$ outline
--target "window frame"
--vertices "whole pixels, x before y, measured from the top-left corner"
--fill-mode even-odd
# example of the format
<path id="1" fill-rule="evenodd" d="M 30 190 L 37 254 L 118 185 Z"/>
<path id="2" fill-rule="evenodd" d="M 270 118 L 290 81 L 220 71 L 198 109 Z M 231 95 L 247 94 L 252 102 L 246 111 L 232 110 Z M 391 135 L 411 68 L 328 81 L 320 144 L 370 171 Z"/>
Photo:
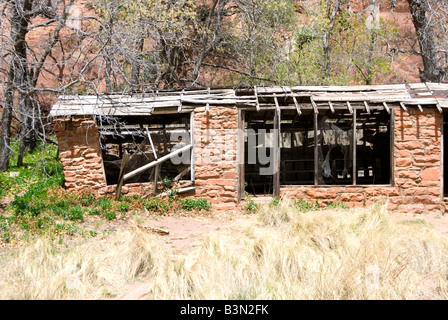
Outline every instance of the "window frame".
<path id="1" fill-rule="evenodd" d="M 302 111 L 309 110 L 313 111 L 313 121 L 314 139 L 316 139 L 317 131 L 316 123 L 318 119 L 319 112 L 323 110 L 337 110 L 343 108 L 341 105 L 346 105 L 345 109 L 352 110 L 355 118 L 356 110 L 364 110 L 367 112 L 371 112 L 375 110 L 384 110 L 389 114 L 390 148 L 389 147 L 390 158 L 389 183 L 385 184 L 358 184 L 355 180 L 352 184 L 328 185 L 318 185 L 316 179 L 317 176 L 315 172 L 313 184 L 285 184 L 280 181 L 280 169 L 281 159 L 277 159 L 277 163 L 279 167 L 277 177 L 273 180 L 277 182 L 273 194 L 274 197 L 280 193 L 280 187 L 320 187 L 324 188 L 339 187 L 391 187 L 395 186 L 394 172 L 395 166 L 394 150 L 395 132 L 395 110 L 400 107 L 397 103 L 376 102 L 358 101 L 353 103 L 342 101 L 338 101 L 339 107 L 329 101 L 325 104 L 317 106 L 316 104 L 299 104 L 295 106 L 288 105 L 278 106 L 277 107 L 265 105 L 258 108 L 250 107 L 239 107 L 239 118 L 240 142 L 239 146 L 240 150 L 244 150 L 244 124 L 246 121 L 245 112 L 257 112 L 261 110 L 266 110 L 270 109 L 276 110 L 277 120 L 279 131 L 279 139 L 282 133 L 281 126 L 282 119 L 281 115 L 285 110 L 296 111 L 298 116 L 302 116 Z M 240 158 L 239 176 L 240 194 L 239 199 L 244 199 L 244 178 L 245 174 L 244 166 L 245 160 L 243 155 Z M 316 160 L 317 161 L 316 151 L 315 149 L 314 160 L 314 170 L 317 170 Z M 353 152 L 357 153 L 355 147 Z M 356 166 L 352 169 L 356 171 Z M 355 133 L 353 138 L 356 139 Z M 356 130 L 356 122 L 354 124 Z M 356 161 L 356 156 L 353 160 Z"/>
<path id="2" fill-rule="evenodd" d="M 326 188 L 331 187 L 363 187 L 394 186 L 394 148 L 394 138 L 395 107 L 389 107 L 389 109 L 375 108 L 371 108 L 371 110 L 387 110 L 389 117 L 389 140 L 390 146 L 389 150 L 390 158 L 389 165 L 390 167 L 389 174 L 390 172 L 389 183 L 383 184 L 358 184 L 356 179 L 357 177 L 356 170 L 357 172 L 357 150 L 356 146 L 357 136 L 356 132 L 357 120 L 357 110 L 363 110 L 359 107 L 352 107 L 353 129 L 353 142 L 352 160 L 353 164 L 352 173 L 352 184 L 333 184 L 327 185 L 318 183 L 318 171 L 319 167 L 318 162 L 318 148 L 316 143 L 318 132 L 318 121 L 319 113 L 314 111 L 314 121 L 313 125 L 314 135 L 314 183 L 309 185 L 305 184 L 291 185 L 293 184 L 283 184 L 280 186 L 299 186 L 322 187 Z"/>

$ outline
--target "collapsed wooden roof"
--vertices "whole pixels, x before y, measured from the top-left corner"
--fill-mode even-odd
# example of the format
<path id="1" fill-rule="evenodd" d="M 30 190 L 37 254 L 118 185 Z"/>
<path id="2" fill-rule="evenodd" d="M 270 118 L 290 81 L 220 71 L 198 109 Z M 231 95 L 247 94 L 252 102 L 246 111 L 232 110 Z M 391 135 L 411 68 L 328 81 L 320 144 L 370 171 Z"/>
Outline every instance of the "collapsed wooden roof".
<path id="1" fill-rule="evenodd" d="M 380 107 L 389 110 L 390 106 L 399 106 L 406 111 L 408 107 L 418 107 L 421 111 L 423 107 L 436 107 L 441 113 L 444 108 L 448 108 L 448 84 L 430 83 L 416 83 L 410 84 L 359 86 L 282 86 L 239 88 L 213 88 L 167 91 L 160 91 L 148 93 L 119 94 L 77 95 L 62 95 L 53 106 L 50 113 L 50 117 L 63 117 L 81 115 L 114 116 L 137 116 L 166 113 L 187 112 L 198 106 L 205 106 L 208 111 L 211 106 L 234 106 L 257 110 L 265 108 L 285 108 L 296 109 L 299 115 L 303 109 L 313 109 L 317 113 L 320 109 L 357 108 L 361 107 L 367 109 Z"/>

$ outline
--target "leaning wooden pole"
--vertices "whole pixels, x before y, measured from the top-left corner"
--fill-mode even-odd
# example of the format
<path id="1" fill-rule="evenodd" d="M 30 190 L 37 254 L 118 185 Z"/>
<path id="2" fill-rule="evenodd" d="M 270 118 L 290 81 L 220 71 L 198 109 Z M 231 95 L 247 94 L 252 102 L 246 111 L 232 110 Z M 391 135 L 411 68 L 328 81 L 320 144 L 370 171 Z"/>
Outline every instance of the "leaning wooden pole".
<path id="1" fill-rule="evenodd" d="M 128 173 L 124 175 L 123 179 L 126 180 L 157 165 L 162 163 L 181 153 L 191 149 L 192 145 L 190 144 L 185 146 L 162 157 L 155 161 L 153 161 L 143 166 Z"/>
<path id="2" fill-rule="evenodd" d="M 130 157 L 130 155 L 126 150 L 123 154 L 121 166 L 118 181 L 116 191 L 115 200 L 117 200 L 118 201 L 121 195 L 121 191 L 124 181 L 124 174 L 126 170 L 129 163 Z"/>

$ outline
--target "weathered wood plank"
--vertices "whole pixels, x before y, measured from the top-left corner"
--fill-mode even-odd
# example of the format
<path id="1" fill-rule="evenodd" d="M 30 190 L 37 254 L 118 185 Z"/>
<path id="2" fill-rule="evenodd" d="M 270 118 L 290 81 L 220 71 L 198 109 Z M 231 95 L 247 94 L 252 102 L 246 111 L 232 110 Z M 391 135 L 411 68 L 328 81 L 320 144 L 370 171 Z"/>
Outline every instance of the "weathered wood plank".
<path id="1" fill-rule="evenodd" d="M 124 180 L 128 180 L 130 178 L 155 166 L 164 162 L 181 153 L 191 149 L 192 145 L 190 144 L 188 145 L 183 147 L 164 156 L 141 167 L 130 172 L 125 175 L 124 176 Z"/>

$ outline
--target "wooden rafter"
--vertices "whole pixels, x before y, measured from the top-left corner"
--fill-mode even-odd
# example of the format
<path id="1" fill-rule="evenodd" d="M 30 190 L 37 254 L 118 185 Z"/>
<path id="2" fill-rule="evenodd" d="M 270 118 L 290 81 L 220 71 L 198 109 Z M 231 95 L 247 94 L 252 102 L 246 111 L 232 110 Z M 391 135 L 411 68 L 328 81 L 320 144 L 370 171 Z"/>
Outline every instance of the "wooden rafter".
<path id="1" fill-rule="evenodd" d="M 350 113 L 351 114 L 353 114 L 353 109 L 350 102 L 348 101 L 346 101 L 347 106 Z"/>
<path id="2" fill-rule="evenodd" d="M 368 101 L 364 101 L 364 105 L 367 113 L 370 114 L 370 108 L 367 102 Z"/>
<path id="3" fill-rule="evenodd" d="M 257 86 L 254 86 L 254 92 L 256 100 L 256 109 L 258 113 L 260 110 L 259 100 L 258 97 Z"/>
<path id="4" fill-rule="evenodd" d="M 403 102 L 400 102 L 400 105 L 402 109 L 406 112 L 408 111 L 407 108 Z"/>
<path id="5" fill-rule="evenodd" d="M 310 96 L 310 100 L 314 110 L 314 113 L 318 114 L 318 108 L 312 96 Z"/>
<path id="6" fill-rule="evenodd" d="M 293 100 L 297 111 L 297 114 L 300 115 L 302 114 L 302 112 L 300 108 L 300 105 L 299 105 L 295 96 L 293 96 Z"/>
<path id="7" fill-rule="evenodd" d="M 157 160 L 158 159 L 156 151 L 150 134 L 148 127 L 146 127 L 146 131 L 148 139 L 150 143 L 151 148 L 153 152 L 154 158 Z"/>
<path id="8" fill-rule="evenodd" d="M 383 105 L 385 110 L 390 114 L 390 108 L 385 101 L 383 101 Z"/>

